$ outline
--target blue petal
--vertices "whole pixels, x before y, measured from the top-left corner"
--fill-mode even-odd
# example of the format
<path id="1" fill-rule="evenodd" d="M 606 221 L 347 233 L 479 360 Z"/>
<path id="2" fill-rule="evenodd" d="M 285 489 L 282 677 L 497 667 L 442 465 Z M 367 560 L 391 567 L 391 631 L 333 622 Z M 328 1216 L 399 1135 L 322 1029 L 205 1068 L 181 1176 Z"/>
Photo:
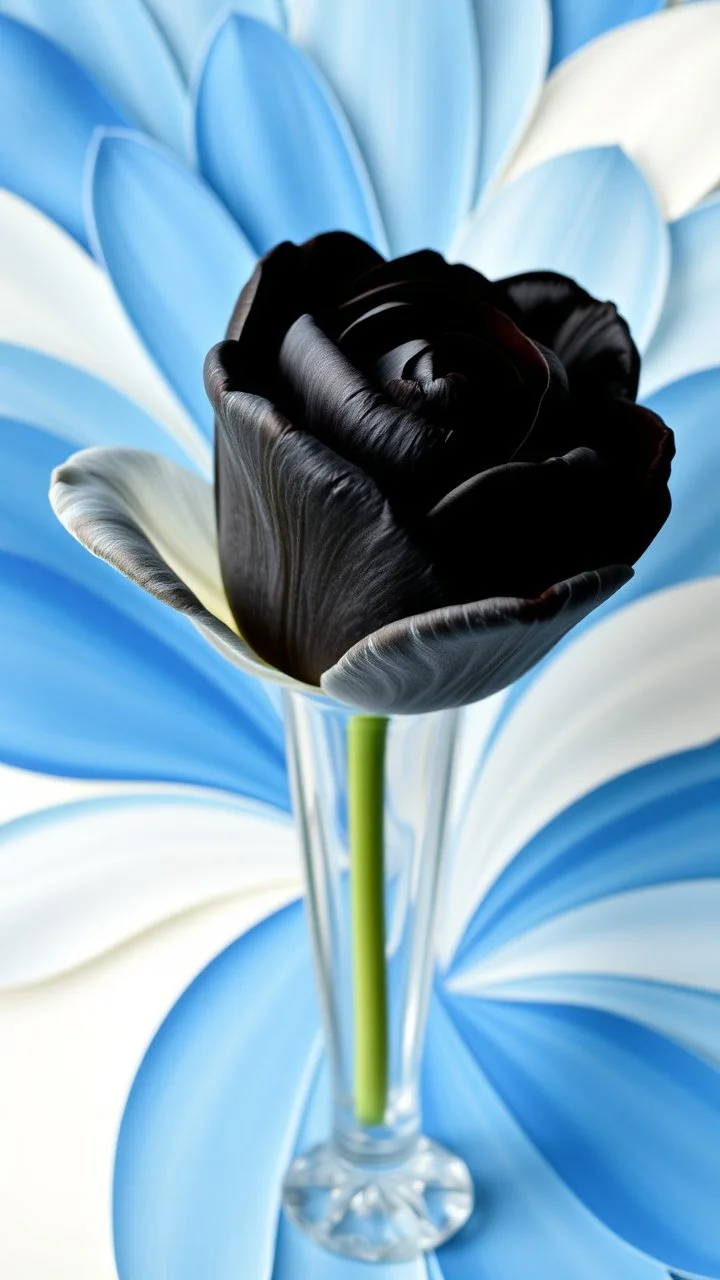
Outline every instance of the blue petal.
<path id="1" fill-rule="evenodd" d="M 715 196 L 670 226 L 671 248 L 671 274 L 664 307 L 643 363 L 640 394 L 646 396 L 659 387 L 702 369 L 720 365 L 720 196 Z"/>
<path id="2" fill-rule="evenodd" d="M 189 78 L 196 61 L 199 57 L 216 21 L 228 8 L 227 0 L 144 0 L 164 35 L 185 75 Z M 282 30 L 284 23 L 281 0 L 233 0 L 233 9 Z"/>
<path id="3" fill-rule="evenodd" d="M 156 25 L 140 0 L 123 0 L 122 5 L 86 0 L 0 0 L 0 10 L 33 27 L 58 45 L 79 62 L 101 88 L 138 124 L 177 150 L 185 150 L 187 100 L 180 74 L 172 56 Z"/>
<path id="4" fill-rule="evenodd" d="M 639 1250 L 671 1266 L 715 1276 L 720 1268 L 720 1216 L 715 1212 L 720 1190 L 720 1073 L 678 1045 L 635 1023 L 590 1008 L 453 999 L 451 1013 L 478 1064 L 542 1155 L 584 1205 L 612 1231 Z"/>
<path id="5" fill-rule="evenodd" d="M 0 343 L 0 415 L 31 424 L 38 424 L 77 446 L 115 444 L 159 452 L 186 466 L 193 464 L 175 440 L 138 406 L 106 383 L 73 366 L 31 349 Z"/>
<path id="6" fill-rule="evenodd" d="M 452 973 L 469 967 L 504 943 L 546 920 L 586 903 L 650 885 L 720 876 L 720 845 L 716 837 L 720 819 L 720 744 L 715 744 L 657 760 L 610 781 L 563 811 L 508 864 L 476 910 L 454 958 Z"/>
<path id="7" fill-rule="evenodd" d="M 57 221 L 82 243 L 86 244 L 83 210 L 83 173 L 86 151 L 94 130 L 99 126 L 124 124 L 123 116 L 71 57 L 33 30 L 0 14 L 0 115 L 5 124 L 0 132 L 0 184 L 19 194 Z"/>
<path id="8" fill-rule="evenodd" d="M 496 0 L 475 0 L 481 70 L 482 133 L 477 191 L 479 196 L 492 178 L 498 173 L 520 136 L 532 113 L 546 73 L 550 49 L 550 16 L 547 0 L 505 0 L 499 5 Z"/>
<path id="9" fill-rule="evenodd" d="M 300 242 L 327 230 L 344 229 L 383 247 L 383 235 L 372 191 L 359 152 L 341 113 L 306 58 L 279 33 L 251 19 L 232 13 L 218 30 L 202 68 L 196 99 L 197 147 L 201 172 L 226 204 L 261 255 L 283 240 Z"/>
<path id="10" fill-rule="evenodd" d="M 158 148 L 130 132 L 115 129 L 99 135 L 91 175 L 92 207 L 91 238 L 133 323 L 149 351 L 194 418 L 211 435 L 212 414 L 203 386 L 203 363 L 209 348 L 222 338 L 239 291 L 252 273 L 256 256 L 230 216 L 208 188 Z"/>
<path id="11" fill-rule="evenodd" d="M 653 192 L 631 160 L 617 147 L 596 147 L 560 155 L 535 168 L 506 187 L 476 214 L 456 246 L 455 256 L 493 278 L 539 269 L 550 269 L 572 277 L 596 297 L 614 301 L 631 326 L 636 343 L 642 348 L 651 335 L 663 304 L 669 269 L 668 233 Z"/>
<path id="12" fill-rule="evenodd" d="M 72 451 L 71 443 L 26 425 L 4 421 L 0 430 L 0 659 L 3 672 L 3 696 L 0 702 L 0 758 L 13 765 L 66 775 L 187 782 L 241 792 L 284 809 L 289 807 L 281 729 L 260 684 L 226 664 L 182 617 L 158 603 L 72 542 L 53 515 L 46 497 L 50 471 Z"/>
<path id="13" fill-rule="evenodd" d="M 368 163 L 394 255 L 429 246 L 445 251 L 458 224 L 470 208 L 475 190 L 479 150 L 480 108 L 480 74 L 476 30 L 470 0 L 404 0 L 342 0 L 308 0 L 299 7 L 293 33 L 296 42 L 311 54 L 334 88 L 344 106 Z"/>
<path id="14" fill-rule="evenodd" d="M 645 16 L 663 7 L 666 0 L 581 0 L 552 0 L 553 30 L 553 40 L 551 62 L 553 66 L 605 32 L 628 21 Z"/>
<path id="15" fill-rule="evenodd" d="M 281 1179 L 292 1154 L 295 1135 L 317 1060 L 318 1021 L 305 923 L 301 906 L 292 906 L 249 931 L 205 970 L 182 997 L 152 1042 L 132 1089 L 119 1135 L 115 1173 L 114 1210 L 116 1259 L 120 1280 L 181 1280 L 254 1278 L 269 1275 L 274 1251 Z"/>

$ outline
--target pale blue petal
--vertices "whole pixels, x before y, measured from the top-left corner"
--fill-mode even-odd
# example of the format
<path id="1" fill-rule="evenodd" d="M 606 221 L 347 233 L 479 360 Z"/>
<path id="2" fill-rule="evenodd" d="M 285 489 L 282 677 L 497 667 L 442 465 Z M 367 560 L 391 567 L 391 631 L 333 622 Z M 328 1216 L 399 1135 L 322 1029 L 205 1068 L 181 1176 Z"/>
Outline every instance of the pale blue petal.
<path id="1" fill-rule="evenodd" d="M 542 1156 L 590 1212 L 629 1244 L 663 1263 L 709 1276 L 720 1272 L 720 1216 L 716 1211 L 720 1189 L 720 1073 L 684 1048 L 642 1026 L 607 1013 L 578 1007 L 456 998 L 451 1003 L 452 1016 L 483 1072 Z"/>
<path id="2" fill-rule="evenodd" d="M 295 1135 L 315 1068 L 318 1046 L 318 1019 L 303 907 L 293 906 L 254 927 L 206 968 L 176 1005 L 150 1046 L 130 1094 L 118 1141 L 114 1191 L 115 1250 L 120 1280 L 210 1280 L 251 1280 L 271 1274 L 282 1176 L 292 1155 Z"/>
<path id="3" fill-rule="evenodd" d="M 209 348 L 222 339 L 239 291 L 252 273 L 256 257 L 236 224 L 208 187 L 161 150 L 138 135 L 122 130 L 110 130 L 98 136 L 91 176 L 91 241 L 106 267 L 122 303 L 153 358 L 197 422 L 211 435 L 212 414 L 203 385 L 203 363 Z"/>
<path id="4" fill-rule="evenodd" d="M 481 72 L 482 131 L 477 192 L 479 196 L 507 159 L 532 114 L 546 74 L 550 50 L 551 22 L 548 0 L 505 0 L 499 5 L 496 0 L 474 0 L 477 22 Z"/>
<path id="5" fill-rule="evenodd" d="M 664 300 L 669 268 L 668 234 L 655 196 L 635 165 L 618 147 L 596 147 L 560 155 L 530 171 L 499 192 L 472 220 L 459 238 L 452 255 L 493 278 L 539 269 L 553 270 L 574 278 L 596 298 L 613 301 L 630 324 L 636 343 L 642 348 L 654 328 Z"/>
<path id="6" fill-rule="evenodd" d="M 605 32 L 625 22 L 645 16 L 664 7 L 665 0 L 552 0 L 553 29 L 552 62 L 553 66 Z"/>
<path id="7" fill-rule="evenodd" d="M 72 443 L 26 425 L 5 421 L 0 424 L 0 660 L 3 672 L 3 695 L 0 701 L 0 759 L 18 766 L 67 775 L 188 782 L 238 791 L 287 809 L 288 803 L 281 725 L 258 683 L 229 666 L 182 617 L 167 609 L 86 552 L 70 538 L 53 515 L 46 497 L 50 471 L 72 451 Z"/>
<path id="8" fill-rule="evenodd" d="M 297 43 L 313 57 L 344 105 L 374 182 L 393 254 L 429 247 L 446 250 L 458 224 L 470 208 L 476 185 L 480 131 L 480 62 L 471 0 L 365 0 L 305 0 L 294 17 L 292 34 Z"/>
<path id="9" fill-rule="evenodd" d="M 189 79 L 194 66 L 200 56 L 215 24 L 229 7 L 228 0 L 144 0 L 171 48 L 185 76 Z M 283 29 L 284 21 L 281 0 L 233 0 L 232 9 L 264 22 L 279 29 Z"/>
<path id="10" fill-rule="evenodd" d="M 720 195 L 712 198 L 670 226 L 671 250 L 671 272 L 665 304 L 642 367 L 641 394 L 646 397 L 657 388 L 694 372 L 720 364 Z"/>
<path id="11" fill-rule="evenodd" d="M 359 151 L 341 112 L 309 62 L 282 34 L 254 20 L 232 13 L 214 36 L 202 68 L 196 94 L 196 137 L 200 170 L 225 203 L 260 254 L 286 239 L 300 243 L 321 232 L 338 229 L 347 230 L 383 249 L 383 235 L 373 193 Z"/>
<path id="12" fill-rule="evenodd" d="M 138 406 L 106 383 L 73 366 L 31 349 L 0 342 L 0 415 L 43 427 L 77 446 L 115 444 L 159 452 L 186 466 L 193 463 L 173 438 Z"/>
<path id="13" fill-rule="evenodd" d="M 716 836 L 720 825 L 720 744 L 715 744 L 657 760 L 612 780 L 576 802 L 540 831 L 507 865 L 476 910 L 454 958 L 451 973 L 469 968 L 503 944 L 541 923 L 581 905 L 648 886 L 720 876 L 720 845 Z"/>
<path id="14" fill-rule="evenodd" d="M 0 0 L 0 10 L 35 28 L 75 58 L 93 78 L 128 115 L 131 120 L 177 150 L 184 150 L 187 142 L 187 98 L 178 68 L 156 25 L 141 0 L 124 0 L 119 4 L 108 0 Z"/>
<path id="15" fill-rule="evenodd" d="M 87 244 L 83 213 L 83 171 L 88 144 L 96 127 L 124 124 L 121 113 L 72 58 L 32 29 L 0 14 L 0 117 L 4 121 L 0 134 L 0 184 L 31 202 L 65 228 L 83 244 Z"/>

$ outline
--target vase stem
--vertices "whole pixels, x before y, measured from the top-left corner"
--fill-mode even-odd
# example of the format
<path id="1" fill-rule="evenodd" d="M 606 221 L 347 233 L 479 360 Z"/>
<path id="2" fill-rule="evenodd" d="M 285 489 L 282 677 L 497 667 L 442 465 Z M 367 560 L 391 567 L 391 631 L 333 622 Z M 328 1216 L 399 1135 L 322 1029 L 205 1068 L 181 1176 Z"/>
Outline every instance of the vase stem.
<path id="1" fill-rule="evenodd" d="M 354 1062 L 354 1109 L 357 1120 L 364 1125 L 381 1125 L 386 1110 L 388 1077 L 387 979 L 384 894 L 384 780 L 387 721 L 383 716 L 353 715 L 348 722 L 348 797 L 355 1047 Z"/>

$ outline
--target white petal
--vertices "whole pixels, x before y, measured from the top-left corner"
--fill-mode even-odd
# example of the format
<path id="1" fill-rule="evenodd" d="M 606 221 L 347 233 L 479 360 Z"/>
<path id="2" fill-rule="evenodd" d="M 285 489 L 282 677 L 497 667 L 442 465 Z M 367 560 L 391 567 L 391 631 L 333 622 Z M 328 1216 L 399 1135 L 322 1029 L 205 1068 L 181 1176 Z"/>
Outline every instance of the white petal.
<path id="1" fill-rule="evenodd" d="M 500 948 L 483 961 L 452 978 L 448 984 L 452 990 L 479 994 L 485 985 L 557 974 L 614 974 L 706 990 L 720 991 L 720 881 L 702 880 L 645 888 L 597 901 L 553 919 Z"/>
<path id="2" fill-rule="evenodd" d="M 229 798 L 225 800 L 195 794 L 164 796 L 155 794 L 90 800 L 39 813 L 6 825 L 0 833 L 0 987 L 14 987 L 40 981 L 76 967 L 172 917 L 212 901 L 242 893 L 284 889 L 290 897 L 300 892 L 300 868 L 292 824 L 257 805 Z"/>
<path id="3" fill-rule="evenodd" d="M 713 2 L 673 8 L 622 26 L 586 46 L 560 66 L 547 82 L 534 120 L 510 168 L 510 179 L 555 155 L 577 148 L 618 142 L 638 164 L 654 188 L 668 218 L 682 215 L 715 185 L 720 175 L 720 5 Z"/>
<path id="4" fill-rule="evenodd" d="M 0 340 L 42 351 L 99 377 L 143 407 L 185 448 L 189 456 L 208 467 L 209 457 L 206 443 L 163 380 L 132 329 L 102 269 L 63 230 L 30 205 L 11 193 L 0 190 Z"/>
<path id="5" fill-rule="evenodd" d="M 651 760 L 696 746 L 720 736 L 720 577 L 693 582 L 645 597 L 591 627 L 547 665 L 501 725 L 467 809 L 448 888 L 447 928 L 441 945 L 447 959 L 479 900 L 519 849 L 557 813 L 610 778 Z"/>

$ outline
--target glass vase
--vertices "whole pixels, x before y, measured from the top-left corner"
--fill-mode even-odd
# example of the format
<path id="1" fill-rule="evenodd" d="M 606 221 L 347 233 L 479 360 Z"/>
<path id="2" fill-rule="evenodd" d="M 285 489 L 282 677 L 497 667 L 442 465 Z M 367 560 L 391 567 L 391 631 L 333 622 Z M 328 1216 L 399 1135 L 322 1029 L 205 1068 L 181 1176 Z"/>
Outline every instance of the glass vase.
<path id="1" fill-rule="evenodd" d="M 328 1140 L 294 1158 L 283 1184 L 283 1204 L 288 1217 L 319 1244 L 344 1256 L 371 1262 L 406 1261 L 444 1242 L 465 1223 L 473 1207 L 473 1189 L 467 1168 L 459 1158 L 421 1133 L 419 1074 L 434 962 L 433 929 L 438 900 L 458 718 L 456 711 L 386 719 L 358 714 L 317 697 L 285 694 L 285 718 L 293 800 L 304 856 L 307 910 L 333 1087 L 333 1114 L 328 1119 Z"/>

